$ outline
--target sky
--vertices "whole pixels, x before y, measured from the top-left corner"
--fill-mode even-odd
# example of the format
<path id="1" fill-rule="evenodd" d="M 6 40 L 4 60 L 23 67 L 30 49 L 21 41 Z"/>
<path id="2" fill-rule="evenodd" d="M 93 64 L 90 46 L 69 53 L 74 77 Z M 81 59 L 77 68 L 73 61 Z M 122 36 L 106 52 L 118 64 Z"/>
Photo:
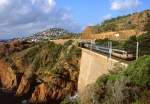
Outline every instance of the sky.
<path id="1" fill-rule="evenodd" d="M 33 33 L 45 30 L 50 28 L 57 27 L 63 28 L 73 32 L 81 32 L 86 26 L 93 25 L 101 23 L 105 20 L 115 17 L 128 14 L 131 13 L 141 11 L 148 9 L 150 9 L 150 1 L 148 0 L 0 0 L 0 39 L 5 39 L 21 37 L 25 37 L 30 35 Z"/>

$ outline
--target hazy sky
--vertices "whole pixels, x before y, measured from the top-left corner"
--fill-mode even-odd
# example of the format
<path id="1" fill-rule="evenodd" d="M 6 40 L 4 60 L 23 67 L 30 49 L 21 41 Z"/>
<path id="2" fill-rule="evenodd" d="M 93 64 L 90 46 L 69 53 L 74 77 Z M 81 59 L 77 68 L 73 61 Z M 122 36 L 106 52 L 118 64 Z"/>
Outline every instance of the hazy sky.
<path id="1" fill-rule="evenodd" d="M 85 26 L 100 23 L 105 20 L 119 15 L 123 15 L 137 11 L 141 11 L 146 9 L 150 9 L 150 1 L 148 0 L 0 0 L 0 39 L 10 38 L 14 37 L 18 37 L 27 36 L 27 34 L 31 34 L 31 33 L 40 31 L 53 27 L 59 27 L 64 28 L 70 31 L 79 31 L 84 30 Z"/>

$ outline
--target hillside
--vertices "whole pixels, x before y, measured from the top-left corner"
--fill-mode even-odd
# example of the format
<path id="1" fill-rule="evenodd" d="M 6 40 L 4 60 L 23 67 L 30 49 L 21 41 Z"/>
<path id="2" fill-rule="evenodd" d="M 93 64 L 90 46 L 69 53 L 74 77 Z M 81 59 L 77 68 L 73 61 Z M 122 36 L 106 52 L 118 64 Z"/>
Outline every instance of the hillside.
<path id="1" fill-rule="evenodd" d="M 106 19 L 103 23 L 95 25 L 96 26 L 89 26 L 86 28 L 85 29 L 82 34 L 82 37 L 87 38 L 85 37 L 90 37 L 91 34 L 98 34 L 110 32 L 126 31 L 128 32 L 132 30 L 132 31 L 136 31 L 134 33 L 134 35 L 143 33 L 145 31 L 145 27 L 149 21 L 150 19 L 150 10 L 145 10 L 145 11 L 137 13 L 130 14 L 125 16 L 121 16 L 107 20 Z"/>

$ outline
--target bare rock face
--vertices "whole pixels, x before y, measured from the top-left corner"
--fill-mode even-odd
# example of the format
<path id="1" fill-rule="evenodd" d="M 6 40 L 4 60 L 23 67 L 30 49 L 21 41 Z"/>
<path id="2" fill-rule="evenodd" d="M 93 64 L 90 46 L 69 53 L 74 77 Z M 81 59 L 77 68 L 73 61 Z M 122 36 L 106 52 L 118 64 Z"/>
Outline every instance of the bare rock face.
<path id="1" fill-rule="evenodd" d="M 46 102 L 47 98 L 47 92 L 48 94 L 47 87 L 43 82 L 42 84 L 41 84 L 38 86 L 36 88 L 33 94 L 32 93 L 31 102 L 34 103 L 39 103 Z"/>
<path id="2" fill-rule="evenodd" d="M 6 61 L 0 60 L 0 77 L 1 87 L 7 90 L 11 90 L 17 86 L 17 83 L 16 76 L 13 71 L 9 65 L 4 62 Z"/>
<path id="3" fill-rule="evenodd" d="M 49 86 L 49 84 L 44 82 L 44 83 L 41 84 L 37 86 L 32 94 L 32 96 L 30 100 L 31 103 L 40 103 L 49 102 L 53 103 L 54 101 L 56 104 L 56 101 L 59 101 L 63 99 L 66 92 L 63 92 L 61 88 L 59 88 L 63 83 L 61 84 L 60 82 L 59 85 L 56 81 L 55 84 L 57 85 L 54 85 L 54 83 L 51 83 Z"/>
<path id="4" fill-rule="evenodd" d="M 20 96 L 27 93 L 29 91 L 30 87 L 30 83 L 26 78 L 22 77 L 21 82 L 19 85 L 18 89 L 17 90 L 16 95 Z"/>
<path id="5" fill-rule="evenodd" d="M 29 100 L 33 103 L 42 103 L 47 102 L 56 103 L 58 100 L 58 102 L 62 100 L 62 98 L 63 100 L 65 96 L 73 94 L 74 90 L 75 92 L 76 85 L 74 83 L 68 82 L 59 78 L 52 78 L 54 79 L 49 80 L 51 81 L 45 82 L 37 86 L 32 94 L 31 100 Z"/>
<path id="6" fill-rule="evenodd" d="M 28 93 L 29 89 L 30 91 L 30 86 L 32 74 L 32 69 L 30 68 L 28 68 L 26 72 L 24 74 L 21 79 L 21 81 L 19 85 L 17 90 L 16 95 L 20 96 L 25 94 Z"/>

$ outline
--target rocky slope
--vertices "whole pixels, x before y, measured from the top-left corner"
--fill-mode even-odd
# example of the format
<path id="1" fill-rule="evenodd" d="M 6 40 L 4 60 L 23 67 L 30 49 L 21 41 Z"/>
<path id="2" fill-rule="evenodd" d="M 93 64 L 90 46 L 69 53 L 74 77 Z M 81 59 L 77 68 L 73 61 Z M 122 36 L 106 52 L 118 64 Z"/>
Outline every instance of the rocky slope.
<path id="1" fill-rule="evenodd" d="M 11 103 L 6 101 L 5 100 L 3 104 L 8 104 L 15 103 L 13 104 L 28 103 L 41 103 L 54 104 L 58 104 L 67 96 L 73 96 L 77 89 L 77 84 L 80 62 L 80 58 L 81 50 L 77 47 L 77 43 L 72 41 L 70 41 L 66 42 L 63 46 L 61 45 L 57 45 L 53 43 L 49 42 L 31 43 L 15 41 L 16 42 L 5 43 L 1 43 L 0 54 L 1 58 L 0 59 L 0 91 L 1 91 L 6 94 L 9 94 L 9 97 L 11 97 Z M 0 99 L 4 97 L 4 95 L 0 95 Z"/>

